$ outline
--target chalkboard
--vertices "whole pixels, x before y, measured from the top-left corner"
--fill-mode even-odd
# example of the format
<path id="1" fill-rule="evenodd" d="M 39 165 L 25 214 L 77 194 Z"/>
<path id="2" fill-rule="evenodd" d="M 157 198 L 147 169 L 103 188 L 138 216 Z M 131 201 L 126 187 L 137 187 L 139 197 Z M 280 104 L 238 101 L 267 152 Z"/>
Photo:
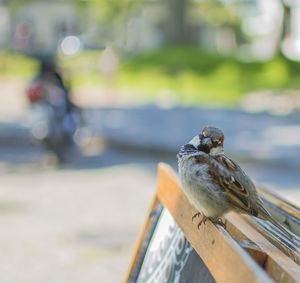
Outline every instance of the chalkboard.
<path id="1" fill-rule="evenodd" d="M 143 260 L 135 279 L 133 277 L 131 282 L 144 283 L 152 283 L 156 282 L 167 283 L 182 283 L 215 282 L 204 263 L 191 246 L 185 237 L 182 231 L 175 222 L 170 213 L 164 208 L 161 205 L 157 216 L 156 225 L 151 233 L 152 237 L 149 239 L 149 243 L 146 251 Z"/>

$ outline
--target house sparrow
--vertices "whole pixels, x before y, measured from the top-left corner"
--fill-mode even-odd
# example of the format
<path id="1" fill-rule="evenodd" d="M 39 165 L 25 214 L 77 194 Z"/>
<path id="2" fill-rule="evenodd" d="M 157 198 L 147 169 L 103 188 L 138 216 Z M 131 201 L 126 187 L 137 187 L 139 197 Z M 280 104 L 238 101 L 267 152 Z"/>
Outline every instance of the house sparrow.
<path id="1" fill-rule="evenodd" d="M 179 173 L 182 185 L 182 189 L 185 194 L 194 207 L 203 214 L 203 216 L 198 227 L 208 219 L 214 223 L 224 225 L 219 217 L 230 210 L 234 210 L 240 213 L 251 215 L 261 219 L 269 221 L 278 228 L 286 235 L 291 236 L 286 229 L 273 219 L 269 212 L 265 209 L 262 201 L 258 195 L 254 184 L 242 169 L 233 161 L 224 154 L 223 143 L 224 145 L 224 134 L 219 128 L 208 126 L 203 129 L 201 133 L 193 138 L 190 142 L 182 146 L 177 156 L 178 160 Z M 198 212 L 192 219 L 197 215 L 201 215 Z"/>

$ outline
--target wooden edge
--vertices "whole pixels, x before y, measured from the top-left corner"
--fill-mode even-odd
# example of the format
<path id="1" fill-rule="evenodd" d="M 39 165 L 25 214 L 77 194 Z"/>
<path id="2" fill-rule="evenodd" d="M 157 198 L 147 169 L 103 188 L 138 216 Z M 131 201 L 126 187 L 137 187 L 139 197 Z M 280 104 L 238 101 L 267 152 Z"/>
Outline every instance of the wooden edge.
<path id="1" fill-rule="evenodd" d="M 144 245 L 147 238 L 151 236 L 152 235 L 147 235 L 147 233 L 151 232 L 154 225 L 153 213 L 157 210 L 159 205 L 159 201 L 156 194 L 155 194 L 150 205 L 148 215 L 145 221 L 138 237 L 138 238 L 129 266 L 124 282 L 128 283 L 133 282 L 134 282 L 132 277 L 136 276 L 142 263 L 143 258 L 145 254 L 146 253 L 142 251 Z"/>
<path id="2" fill-rule="evenodd" d="M 257 220 L 253 218 L 249 217 L 246 216 L 245 218 L 247 222 L 262 234 L 266 239 L 280 250 L 297 264 L 300 265 L 300 242 L 298 238 L 296 238 L 296 236 L 292 239 L 288 239 L 288 238 L 282 235 L 282 236 L 277 232 L 273 230 L 278 228 L 271 226 L 273 225 L 269 223 L 261 220 Z M 268 231 L 272 231 L 272 233 L 266 232 Z"/>
<path id="3" fill-rule="evenodd" d="M 181 191 L 178 178 L 172 169 L 167 164 L 159 164 L 159 179 L 157 195 L 160 201 L 169 211 L 178 225 L 183 231 L 186 237 L 206 265 L 210 272 L 217 282 L 228 282 L 232 283 L 239 282 L 273 282 L 271 278 L 263 271 L 255 261 L 251 258 L 249 254 L 238 245 L 224 229 L 218 228 L 210 222 L 205 225 L 201 225 L 199 231 L 197 228 L 197 223 L 192 223 L 191 218 L 197 211 L 193 208 Z"/>
<path id="4" fill-rule="evenodd" d="M 267 254 L 262 251 L 256 244 L 250 241 L 246 238 L 244 238 L 241 240 L 239 240 L 235 238 L 235 240 L 237 240 L 239 245 L 248 252 L 253 259 L 262 267 L 263 267 L 267 259 Z M 231 235 L 232 237 L 232 233 L 230 233 Z M 227 228 L 226 229 L 227 231 Z"/>
<path id="5" fill-rule="evenodd" d="M 244 217 L 234 212 L 230 212 L 225 215 L 227 230 L 235 237 L 240 240 L 246 238 L 251 242 L 255 243 L 261 251 L 267 255 L 266 261 L 264 262 L 263 266 L 270 276 L 277 282 L 287 283 L 300 281 L 300 268 L 293 260 L 288 257 L 283 253 L 276 247 L 271 243 L 244 219 Z"/>

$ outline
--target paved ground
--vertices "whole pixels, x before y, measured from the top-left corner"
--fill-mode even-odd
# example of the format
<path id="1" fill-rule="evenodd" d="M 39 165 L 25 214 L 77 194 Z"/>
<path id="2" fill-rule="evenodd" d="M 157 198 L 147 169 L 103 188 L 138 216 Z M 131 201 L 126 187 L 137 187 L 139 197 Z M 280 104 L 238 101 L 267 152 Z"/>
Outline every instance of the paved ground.
<path id="1" fill-rule="evenodd" d="M 104 151 L 92 156 L 87 156 L 73 168 L 55 169 L 40 163 L 35 163 L 39 153 L 32 149 L 20 159 L 16 157 L 14 161 L 9 164 L 3 161 L 1 169 L 0 210 L 0 224 L 1 228 L 0 239 L 0 281 L 5 283 L 64 282 L 121 282 L 124 277 L 138 232 L 146 215 L 149 204 L 155 188 L 154 159 L 149 160 L 147 156 L 132 157 L 125 153 L 109 150 Z M 89 158 L 98 160 L 97 165 L 94 160 L 94 169 L 88 168 L 84 166 Z M 19 154 L 14 149 L 9 155 Z"/>

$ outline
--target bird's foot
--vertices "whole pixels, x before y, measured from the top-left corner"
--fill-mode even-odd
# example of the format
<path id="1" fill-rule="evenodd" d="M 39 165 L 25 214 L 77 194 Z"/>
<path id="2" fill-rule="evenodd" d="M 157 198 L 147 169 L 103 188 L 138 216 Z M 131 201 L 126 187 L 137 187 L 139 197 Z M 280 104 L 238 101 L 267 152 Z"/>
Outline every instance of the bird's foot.
<path id="1" fill-rule="evenodd" d="M 202 213 L 198 212 L 192 216 L 192 222 L 193 222 L 195 218 L 200 216 L 201 214 Z"/>
<path id="2" fill-rule="evenodd" d="M 201 228 L 199 227 L 203 224 L 202 223 L 205 225 L 207 220 L 211 218 L 204 216 L 206 215 L 203 215 L 201 220 L 200 221 L 197 226 L 199 230 Z"/>
<path id="3" fill-rule="evenodd" d="M 226 224 L 225 220 L 223 223 L 223 219 L 219 217 L 215 218 L 212 218 L 210 219 L 214 224 L 219 225 L 225 229 L 226 231 Z"/>
<path id="4" fill-rule="evenodd" d="M 225 229 L 226 229 L 226 222 L 223 222 L 222 218 L 218 217 L 214 218 L 212 217 L 208 217 L 204 215 L 203 216 L 199 223 L 198 224 L 198 230 L 202 224 L 206 224 L 206 221 L 209 220 L 216 225 L 219 225 Z M 200 213 L 198 213 L 194 215 L 193 218 L 200 215 Z"/>

